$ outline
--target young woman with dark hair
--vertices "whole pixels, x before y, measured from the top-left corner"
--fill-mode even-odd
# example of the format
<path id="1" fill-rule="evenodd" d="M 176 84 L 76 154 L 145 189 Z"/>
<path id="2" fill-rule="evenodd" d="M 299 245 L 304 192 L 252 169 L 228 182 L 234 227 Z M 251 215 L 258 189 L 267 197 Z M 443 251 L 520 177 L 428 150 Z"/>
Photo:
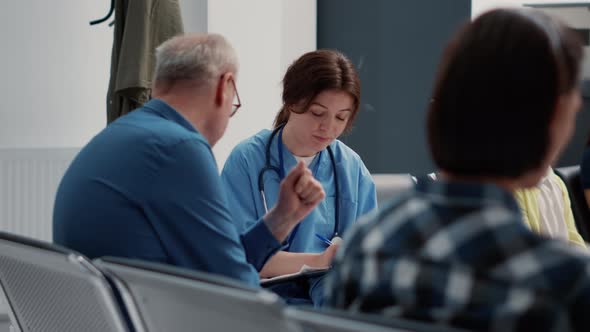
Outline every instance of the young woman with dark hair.
<path id="1" fill-rule="evenodd" d="M 338 51 L 320 50 L 304 54 L 289 67 L 283 79 L 283 105 L 275 119 L 274 130 L 264 130 L 242 142 L 232 151 L 223 168 L 222 177 L 227 188 L 234 221 L 240 230 L 245 230 L 274 206 L 278 198 L 280 183 L 289 170 L 299 162 L 304 162 L 323 186 L 326 193 L 326 199 L 306 217 L 288 238 L 283 249 L 269 260 L 260 273 L 265 278 L 297 272 L 305 265 L 315 267 L 325 267 L 330 266 L 339 244 L 330 240 L 343 234 L 356 219 L 376 208 L 376 198 L 375 185 L 367 169 L 358 155 L 337 138 L 344 132 L 350 129 L 359 110 L 360 98 L 360 81 L 351 61 Z M 321 279 L 313 279 L 306 285 L 290 285 L 274 290 L 292 303 L 313 300 L 314 305 L 320 305 L 323 299 Z"/>

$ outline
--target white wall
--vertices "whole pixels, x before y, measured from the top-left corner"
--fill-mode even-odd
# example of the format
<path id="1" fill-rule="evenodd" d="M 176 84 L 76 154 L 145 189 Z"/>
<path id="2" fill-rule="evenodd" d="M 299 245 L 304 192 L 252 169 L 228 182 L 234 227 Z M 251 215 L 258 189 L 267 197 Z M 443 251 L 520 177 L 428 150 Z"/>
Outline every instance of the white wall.
<path id="1" fill-rule="evenodd" d="M 113 28 L 109 28 L 107 22 L 92 27 L 87 22 L 106 15 L 110 1 L 51 0 L 21 0 L 3 3 L 0 13 L 0 38 L 3 50 L 0 68 L 4 78 L 0 82 L 0 148 L 81 147 L 106 125 L 105 102 L 109 76 Z M 186 32 L 218 32 L 226 36 L 237 50 L 241 65 L 238 82 L 238 87 L 244 106 L 231 121 L 226 135 L 214 149 L 219 165 L 223 164 L 231 149 L 241 140 L 270 125 L 280 106 L 281 79 L 287 66 L 299 55 L 316 48 L 316 0 L 180 0 L 182 15 Z"/>
<path id="2" fill-rule="evenodd" d="M 181 14 L 183 22 L 185 32 L 207 32 L 207 17 L 208 15 L 207 10 L 208 0 L 179 0 L 181 10 Z"/>
<path id="3" fill-rule="evenodd" d="M 0 72 L 4 75 L 0 81 L 0 147 L 8 148 L 19 147 L 70 147 L 83 145 L 106 124 L 105 96 L 107 88 L 112 42 L 112 29 L 104 23 L 98 26 L 90 26 L 89 21 L 103 16 L 109 11 L 109 1 L 56 0 L 21 0 L 3 2 L 0 12 L 0 39 L 2 43 L 2 58 L 0 62 Z"/>
<path id="4" fill-rule="evenodd" d="M 316 0 L 209 0 L 208 5 L 208 31 L 224 34 L 237 51 L 240 63 L 240 69 L 237 85 L 243 106 L 231 120 L 225 135 L 215 147 L 214 151 L 218 163 L 221 167 L 234 146 L 240 141 L 254 134 L 264 128 L 270 128 L 273 120 L 281 105 L 281 80 L 288 65 L 303 53 L 316 49 Z"/>
<path id="5" fill-rule="evenodd" d="M 590 1 L 568 0 L 490 0 L 472 0 L 472 17 L 475 17 L 484 12 L 495 7 L 510 6 L 521 6 L 525 4 L 553 4 L 557 3 L 561 4 L 574 3 L 585 3 L 590 5 Z M 562 19 L 565 23 L 574 28 L 590 28 L 590 11 L 583 7 L 572 7 L 568 8 L 544 8 L 543 10 L 550 14 Z M 584 79 L 590 79 L 590 47 L 585 47 L 585 57 L 582 70 Z"/>

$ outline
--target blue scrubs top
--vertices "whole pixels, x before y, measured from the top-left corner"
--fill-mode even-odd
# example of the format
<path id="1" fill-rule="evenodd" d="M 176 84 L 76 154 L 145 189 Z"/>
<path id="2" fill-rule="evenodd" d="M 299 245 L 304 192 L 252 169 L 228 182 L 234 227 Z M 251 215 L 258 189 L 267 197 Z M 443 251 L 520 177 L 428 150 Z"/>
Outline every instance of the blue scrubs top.
<path id="1" fill-rule="evenodd" d="M 244 231 L 253 225 L 265 214 L 263 202 L 258 187 L 258 175 L 265 166 L 266 146 L 273 131 L 263 130 L 237 145 L 227 159 L 222 172 L 222 179 L 227 190 L 228 202 L 233 219 L 239 231 Z M 369 172 L 358 155 L 343 143 L 337 140 L 330 144 L 335 158 L 340 189 L 339 226 L 338 235 L 342 236 L 349 227 L 361 216 L 375 209 L 377 205 L 375 185 Z M 326 193 L 326 198 L 301 222 L 295 237 L 291 239 L 288 251 L 293 252 L 320 253 L 326 249 L 327 245 L 316 237 L 316 233 L 330 239 L 334 235 L 335 214 L 335 192 L 333 167 L 328 152 L 324 149 L 312 162 L 309 167 L 314 173 L 314 177 L 321 182 Z M 276 204 L 279 190 L 280 178 L 275 172 L 267 171 L 264 175 L 264 188 L 269 210 Z M 287 148 L 282 148 L 285 175 L 296 165 L 297 161 Z M 279 167 L 280 162 L 278 154 L 279 134 L 273 138 L 270 150 L 272 166 Z"/>

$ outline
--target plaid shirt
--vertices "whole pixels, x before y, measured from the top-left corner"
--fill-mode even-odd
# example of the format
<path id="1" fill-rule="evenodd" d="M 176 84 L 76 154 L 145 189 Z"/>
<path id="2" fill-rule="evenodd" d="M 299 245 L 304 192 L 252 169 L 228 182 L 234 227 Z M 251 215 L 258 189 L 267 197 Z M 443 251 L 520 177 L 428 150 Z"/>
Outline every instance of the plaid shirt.
<path id="1" fill-rule="evenodd" d="M 480 331 L 590 331 L 590 256 L 560 241 L 542 238 L 530 232 L 521 219 L 519 209 L 512 195 L 494 185 L 437 181 L 423 179 L 410 191 L 377 213 L 361 221 L 349 231 L 335 261 L 334 270 L 326 281 L 327 303 L 339 308 L 428 321 Z"/>

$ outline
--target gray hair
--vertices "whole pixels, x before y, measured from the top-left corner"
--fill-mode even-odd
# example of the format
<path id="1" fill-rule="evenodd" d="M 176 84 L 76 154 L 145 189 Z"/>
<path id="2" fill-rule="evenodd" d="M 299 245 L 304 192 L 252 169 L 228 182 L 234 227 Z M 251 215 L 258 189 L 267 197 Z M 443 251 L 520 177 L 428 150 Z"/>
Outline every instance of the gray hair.
<path id="1" fill-rule="evenodd" d="M 201 86 L 206 85 L 211 86 L 223 73 L 230 72 L 237 73 L 238 67 L 237 55 L 234 49 L 224 37 L 218 34 L 190 34 L 171 38 L 156 48 L 156 57 L 155 82 L 162 81 L 173 82 L 179 80 L 193 80 Z"/>

